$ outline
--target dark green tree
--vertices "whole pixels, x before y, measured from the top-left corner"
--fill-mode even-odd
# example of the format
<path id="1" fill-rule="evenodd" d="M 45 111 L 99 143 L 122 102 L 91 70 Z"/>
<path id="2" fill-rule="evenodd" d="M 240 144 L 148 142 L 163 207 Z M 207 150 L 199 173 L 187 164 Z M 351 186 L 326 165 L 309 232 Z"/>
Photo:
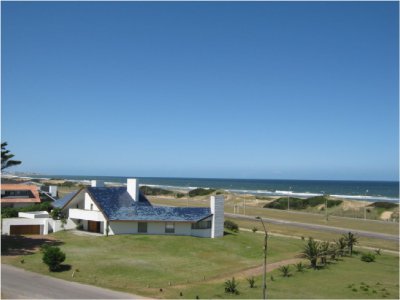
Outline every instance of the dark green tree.
<path id="1" fill-rule="evenodd" d="M 350 252 L 350 256 L 352 255 L 353 251 L 353 246 L 358 243 L 358 239 L 353 233 L 349 232 L 347 233 L 349 234 L 344 234 L 343 237 L 345 241 Z"/>
<path id="2" fill-rule="evenodd" d="M 7 142 L 3 142 L 5 143 L 1 143 L 1 170 L 3 170 L 7 168 L 21 164 L 21 161 L 13 160 L 12 159 L 15 155 L 10 153 L 10 151 L 8 150 L 6 150 Z"/>
<path id="3" fill-rule="evenodd" d="M 59 271 L 61 268 L 61 263 L 64 262 L 64 261 L 66 257 L 65 253 L 62 252 L 59 247 L 50 246 L 43 249 L 43 257 L 42 259 L 45 264 L 48 265 L 50 271 Z"/>

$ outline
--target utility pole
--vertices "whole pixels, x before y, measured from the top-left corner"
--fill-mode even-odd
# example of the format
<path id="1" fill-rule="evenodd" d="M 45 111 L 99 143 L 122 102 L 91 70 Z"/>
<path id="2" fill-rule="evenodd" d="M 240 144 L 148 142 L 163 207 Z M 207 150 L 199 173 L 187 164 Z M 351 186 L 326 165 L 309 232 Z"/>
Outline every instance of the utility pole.
<path id="1" fill-rule="evenodd" d="M 268 233 L 263 221 L 261 217 L 257 216 L 256 219 L 259 219 L 261 222 L 264 229 L 265 234 L 264 241 L 264 257 L 263 276 L 263 299 L 267 299 L 267 291 L 266 278 L 266 274 L 267 256 L 268 236 Z"/>
<path id="2" fill-rule="evenodd" d="M 245 207 L 246 207 L 245 204 L 246 206 L 245 199 L 243 199 L 243 200 L 243 212 L 244 216 L 246 214 Z"/>
<path id="3" fill-rule="evenodd" d="M 364 220 L 366 220 L 366 206 L 364 206 Z M 366 198 L 368 191 L 367 189 L 365 193 L 365 198 Z"/>

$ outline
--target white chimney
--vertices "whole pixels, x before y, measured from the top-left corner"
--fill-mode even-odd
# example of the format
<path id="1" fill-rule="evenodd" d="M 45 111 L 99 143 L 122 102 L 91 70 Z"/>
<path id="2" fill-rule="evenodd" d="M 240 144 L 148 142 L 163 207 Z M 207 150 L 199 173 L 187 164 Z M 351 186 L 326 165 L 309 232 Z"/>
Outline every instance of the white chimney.
<path id="1" fill-rule="evenodd" d="M 210 205 L 211 213 L 213 214 L 212 219 L 211 238 L 222 237 L 224 234 L 224 196 L 222 195 L 219 195 L 215 196 L 211 196 L 210 199 Z"/>
<path id="2" fill-rule="evenodd" d="M 100 180 L 91 180 L 91 187 L 104 187 L 104 181 Z"/>
<path id="3" fill-rule="evenodd" d="M 55 186 L 51 185 L 50 187 L 49 185 L 49 194 L 53 197 L 57 197 L 57 190 L 58 190 L 57 186 Z"/>
<path id="4" fill-rule="evenodd" d="M 136 179 L 131 178 L 127 179 L 127 191 L 134 201 L 138 201 L 139 199 L 139 188 L 137 179 Z"/>

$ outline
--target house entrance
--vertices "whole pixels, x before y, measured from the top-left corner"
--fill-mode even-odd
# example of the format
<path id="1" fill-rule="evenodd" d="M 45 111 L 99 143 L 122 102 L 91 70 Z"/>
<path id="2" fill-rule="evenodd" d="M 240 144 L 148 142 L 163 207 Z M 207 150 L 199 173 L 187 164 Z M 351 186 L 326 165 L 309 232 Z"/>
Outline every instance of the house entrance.
<path id="1" fill-rule="evenodd" d="M 88 230 L 89 232 L 93 232 L 100 233 L 100 222 L 94 221 L 88 221 Z"/>

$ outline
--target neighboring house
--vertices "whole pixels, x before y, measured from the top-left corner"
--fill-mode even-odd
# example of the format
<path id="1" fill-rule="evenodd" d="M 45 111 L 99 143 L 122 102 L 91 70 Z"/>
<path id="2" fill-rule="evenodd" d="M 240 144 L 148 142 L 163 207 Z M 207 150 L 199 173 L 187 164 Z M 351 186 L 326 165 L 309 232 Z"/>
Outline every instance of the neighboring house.
<path id="1" fill-rule="evenodd" d="M 223 236 L 224 228 L 224 196 L 211 196 L 210 207 L 173 207 L 152 205 L 145 196 L 141 193 L 136 179 L 128 179 L 126 187 L 104 187 L 103 182 L 93 180 L 91 186 L 69 194 L 63 198 L 54 202 L 52 206 L 60 208 L 67 217 L 67 222 L 64 229 L 72 229 L 82 225 L 84 230 L 105 235 L 126 234 L 152 234 L 185 235 L 214 238 Z M 10 232 L 3 222 L 3 234 L 9 234 Z M 54 231 L 59 231 L 49 223 L 47 227 Z"/>
<path id="2" fill-rule="evenodd" d="M 12 207 L 16 207 L 14 208 L 29 206 L 41 202 L 37 186 L 32 185 L 10 184 L 1 184 L 1 208 Z"/>

